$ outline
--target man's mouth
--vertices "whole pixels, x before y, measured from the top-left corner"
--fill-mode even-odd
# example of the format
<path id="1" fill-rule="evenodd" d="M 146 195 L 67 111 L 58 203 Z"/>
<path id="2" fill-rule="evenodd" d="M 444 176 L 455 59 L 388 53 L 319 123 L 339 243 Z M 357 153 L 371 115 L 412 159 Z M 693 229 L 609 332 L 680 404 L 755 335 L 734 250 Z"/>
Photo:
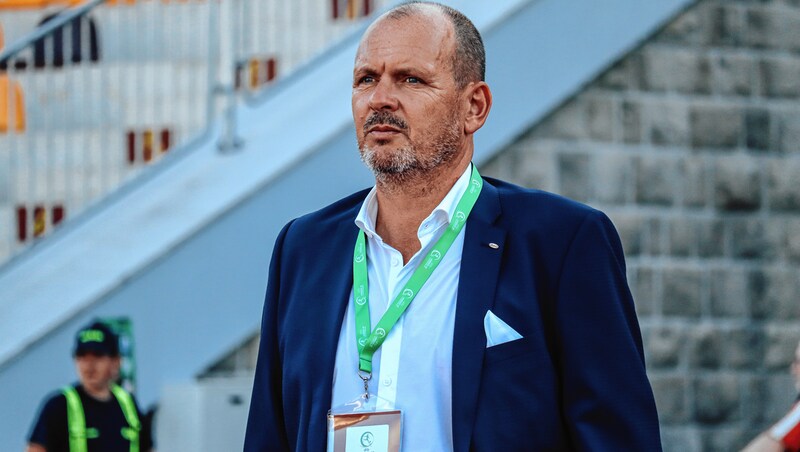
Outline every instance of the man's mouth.
<path id="1" fill-rule="evenodd" d="M 400 129 L 392 126 L 386 125 L 378 125 L 372 127 L 368 129 L 368 133 L 388 134 L 393 133 L 400 133 Z"/>
<path id="2" fill-rule="evenodd" d="M 379 111 L 371 114 L 366 120 L 363 126 L 366 135 L 373 134 L 379 137 L 389 137 L 393 135 L 407 130 L 407 125 L 405 121 L 391 113 L 383 111 Z"/>

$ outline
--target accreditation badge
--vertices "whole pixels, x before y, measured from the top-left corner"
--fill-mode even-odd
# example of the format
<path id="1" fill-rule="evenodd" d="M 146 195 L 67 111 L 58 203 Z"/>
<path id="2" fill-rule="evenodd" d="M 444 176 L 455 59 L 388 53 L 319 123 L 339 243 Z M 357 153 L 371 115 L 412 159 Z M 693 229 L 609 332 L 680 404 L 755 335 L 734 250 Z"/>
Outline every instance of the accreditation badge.
<path id="1" fill-rule="evenodd" d="M 373 401 L 363 397 L 361 399 L 332 410 L 328 414 L 328 437 L 327 452 L 399 452 L 401 441 L 402 415 L 401 410 L 375 410 L 374 396 L 370 397 Z"/>

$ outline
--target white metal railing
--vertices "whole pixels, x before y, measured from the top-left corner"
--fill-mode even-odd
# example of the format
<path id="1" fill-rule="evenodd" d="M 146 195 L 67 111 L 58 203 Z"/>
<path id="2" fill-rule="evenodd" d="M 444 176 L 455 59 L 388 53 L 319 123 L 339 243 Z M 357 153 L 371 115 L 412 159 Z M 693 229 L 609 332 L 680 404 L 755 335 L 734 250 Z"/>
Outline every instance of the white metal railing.
<path id="1" fill-rule="evenodd" d="M 235 106 L 242 98 L 249 99 L 329 45 L 374 11 L 386 6 L 392 0 L 92 0 L 54 15 L 50 9 L 0 10 L 0 25 L 9 30 L 5 38 L 16 41 L 0 53 L 0 264 L 39 241 L 66 218 L 72 218 L 190 140 L 201 140 L 219 114 L 225 112 L 224 135 L 219 148 L 227 150 L 237 147 Z M 18 36 L 23 22 L 44 22 L 25 36 Z"/>

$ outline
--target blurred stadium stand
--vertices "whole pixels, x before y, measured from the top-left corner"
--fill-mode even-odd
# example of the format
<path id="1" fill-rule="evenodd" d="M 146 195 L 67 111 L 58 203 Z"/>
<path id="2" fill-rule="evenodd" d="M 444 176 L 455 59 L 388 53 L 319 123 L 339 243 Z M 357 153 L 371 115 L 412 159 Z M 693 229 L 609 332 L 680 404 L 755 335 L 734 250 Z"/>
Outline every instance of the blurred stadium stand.
<path id="1" fill-rule="evenodd" d="M 43 394 L 74 378 L 69 351 L 73 332 L 92 317 L 127 316 L 132 319 L 137 346 L 137 395 L 146 408 L 162 400 L 180 400 L 165 388 L 191 385 L 197 377 L 237 371 L 230 358 L 248 353 L 258 328 L 271 246 L 279 228 L 290 219 L 371 184 L 371 177 L 358 160 L 349 107 L 353 55 L 366 23 L 360 19 L 385 7 L 389 1 L 173 1 L 63 2 L 0 0 L 0 16 L 9 46 L 28 38 L 26 47 L 0 54 L 6 65 L 2 76 L 19 84 L 26 100 L 23 131 L 0 131 L 0 257 L 8 260 L 0 269 L 0 397 L 4 411 L 16 414 L 0 425 L 0 450 L 19 450 Z M 583 88 L 591 80 L 694 2 L 687 0 L 608 0 L 600 3 L 581 0 L 447 0 L 472 18 L 485 36 L 488 58 L 487 78 L 496 98 L 490 121 L 477 136 L 476 162 L 484 164 Z M 55 12 L 60 13 L 37 29 L 60 23 L 61 40 L 32 35 L 41 21 Z M 65 30 L 69 23 L 95 24 Z"/>

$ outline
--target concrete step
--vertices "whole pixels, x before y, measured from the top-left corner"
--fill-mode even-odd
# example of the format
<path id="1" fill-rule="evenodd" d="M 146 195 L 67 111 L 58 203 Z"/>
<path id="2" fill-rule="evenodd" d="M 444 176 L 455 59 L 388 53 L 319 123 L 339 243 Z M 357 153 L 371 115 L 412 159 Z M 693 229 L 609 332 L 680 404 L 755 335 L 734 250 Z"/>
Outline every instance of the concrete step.
<path id="1" fill-rule="evenodd" d="M 28 248 L 37 244 L 56 229 L 71 212 L 77 212 L 71 206 L 56 202 L 49 203 L 41 202 L 33 204 L 12 204 L 0 203 L 0 231 L 4 231 L 0 235 L 0 259 L 6 260 Z M 18 209 L 24 208 L 24 239 L 19 234 L 20 229 Z M 44 214 L 40 216 L 41 220 L 38 232 L 35 217 L 40 208 Z M 60 219 L 55 217 L 62 215 Z"/>
<path id="2" fill-rule="evenodd" d="M 140 60 L 146 57 L 161 60 L 206 58 L 208 54 L 208 39 L 200 40 L 199 35 L 208 38 L 211 8 L 208 2 L 162 2 L 139 2 L 133 5 L 116 5 L 105 4 L 95 8 L 86 17 L 94 26 L 102 57 L 110 61 L 133 60 Z M 0 9 L 0 23 L 3 27 L 6 43 L 13 43 L 28 36 L 32 32 L 47 18 L 63 10 L 62 6 L 37 9 Z M 62 36 L 65 43 L 70 42 L 72 34 L 67 30 Z M 81 39 L 89 39 L 88 27 L 84 33 Z"/>
<path id="3" fill-rule="evenodd" d="M 27 130 L 66 129 L 139 125 L 205 121 L 208 91 L 208 69 L 205 62 L 197 61 L 178 65 L 167 63 L 119 63 L 88 66 L 80 66 L 50 71 L 10 71 L 8 77 L 21 85 L 25 99 L 25 113 L 27 120 Z"/>
<path id="4" fill-rule="evenodd" d="M 126 131 L 100 128 L 36 133 L 0 136 L 0 189 L 0 202 L 7 200 L 14 202 L 31 201 L 53 201 L 78 198 L 83 199 L 92 198 L 125 180 L 140 169 L 157 161 L 184 140 L 195 136 L 202 131 L 202 126 L 190 128 L 164 124 L 146 129 L 133 129 Z"/>
<path id="5" fill-rule="evenodd" d="M 26 36 L 34 30 L 42 19 L 48 15 L 60 10 L 60 8 L 45 8 L 36 10 L 20 9 L 0 9 L 0 26 L 2 28 L 6 46 L 17 41 L 19 39 Z"/>
<path id="6" fill-rule="evenodd" d="M 227 41 L 220 38 L 219 33 L 230 35 L 232 30 L 241 29 L 238 45 L 244 55 L 282 53 L 289 64 L 304 60 L 345 33 L 357 21 L 343 16 L 334 19 L 329 3 L 316 0 L 296 0 L 289 2 L 278 0 L 249 0 L 243 3 L 240 14 L 227 14 L 227 2 L 216 7 L 207 2 L 140 2 L 131 6 L 102 5 L 89 13 L 88 18 L 94 25 L 101 59 L 107 61 L 180 61 L 196 59 L 208 59 L 210 40 L 217 46 Z M 6 42 L 10 44 L 27 35 L 46 17 L 56 12 L 57 7 L 40 10 L 0 10 L 0 22 L 5 30 Z M 373 10 L 385 4 L 386 0 L 373 1 Z M 64 43 L 71 41 L 71 32 L 65 32 Z M 212 16 L 218 25 L 213 29 L 211 23 Z M 233 48 L 222 45 L 223 52 Z M 32 58 L 26 57 L 30 64 Z"/>
<path id="7" fill-rule="evenodd" d="M 14 220 L 13 208 L 9 205 L 0 203 L 0 231 L 4 231 L 0 236 L 0 260 L 4 261 L 18 250 L 16 248 L 22 249 L 22 245 L 18 243 L 15 236 L 16 226 Z"/>
<path id="8" fill-rule="evenodd" d="M 198 132 L 198 128 L 189 132 L 179 128 L 171 128 L 170 133 L 171 146 L 163 151 L 159 130 L 153 131 L 149 153 L 144 149 L 145 135 L 140 129 L 131 137 L 106 129 L 94 129 L 86 131 L 65 131 L 47 134 L 33 134 L 16 137 L 14 146 L 10 145 L 9 137 L 0 136 L 0 204 L 2 212 L 0 220 L 0 263 L 32 244 L 33 210 L 36 206 L 44 206 L 47 211 L 60 206 L 66 218 L 74 218 L 85 208 L 134 178 L 140 173 L 156 163 L 172 149 L 180 145 L 179 137 L 194 137 Z M 21 243 L 18 238 L 19 229 L 16 220 L 16 209 L 21 206 L 27 208 L 29 214 L 27 240 Z M 47 233 L 54 230 L 48 222 Z M 133 140 L 133 149 L 129 148 L 129 139 Z"/>

